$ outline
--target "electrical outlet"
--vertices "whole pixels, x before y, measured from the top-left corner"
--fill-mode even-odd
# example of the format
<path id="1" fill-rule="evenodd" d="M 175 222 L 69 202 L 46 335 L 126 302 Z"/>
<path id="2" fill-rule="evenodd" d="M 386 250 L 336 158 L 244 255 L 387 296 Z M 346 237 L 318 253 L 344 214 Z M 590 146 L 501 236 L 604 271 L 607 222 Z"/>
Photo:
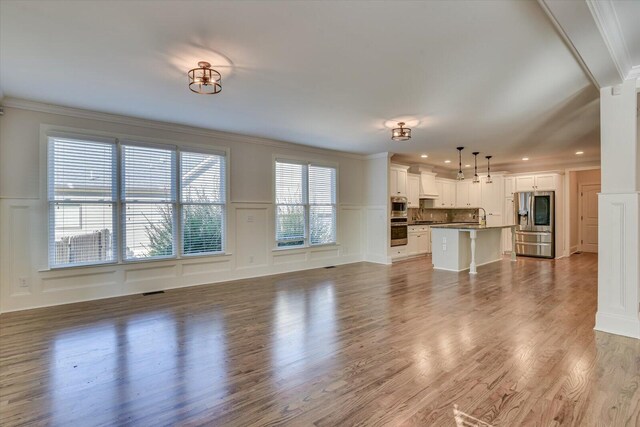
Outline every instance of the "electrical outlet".
<path id="1" fill-rule="evenodd" d="M 27 277 L 19 277 L 18 280 L 18 286 L 21 288 L 29 288 L 29 281 Z"/>
<path id="2" fill-rule="evenodd" d="M 443 244 L 442 246 L 442 250 L 445 251 L 447 250 L 447 248 L 446 244 Z"/>

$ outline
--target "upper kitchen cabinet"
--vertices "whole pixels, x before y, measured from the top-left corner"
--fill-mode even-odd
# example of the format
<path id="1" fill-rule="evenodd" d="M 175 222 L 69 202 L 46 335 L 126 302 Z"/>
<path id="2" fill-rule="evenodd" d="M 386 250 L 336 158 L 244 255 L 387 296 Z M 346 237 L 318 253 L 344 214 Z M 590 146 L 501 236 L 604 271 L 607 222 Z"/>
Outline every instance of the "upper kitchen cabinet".
<path id="1" fill-rule="evenodd" d="M 438 197 L 434 204 L 435 207 L 452 208 L 456 206 L 456 181 L 443 179 L 436 179 L 436 184 L 438 191 L 439 196 Z"/>
<path id="2" fill-rule="evenodd" d="M 461 208 L 473 208 L 482 207 L 481 202 L 481 186 L 478 182 L 474 184 L 470 179 L 456 182 L 456 207 Z"/>
<path id="3" fill-rule="evenodd" d="M 504 187 L 505 191 L 504 192 L 504 196 L 507 198 L 512 198 L 515 191 L 515 178 L 511 177 L 507 177 L 505 178 L 504 179 Z"/>
<path id="4" fill-rule="evenodd" d="M 420 179 L 419 198 L 436 198 L 439 194 L 438 189 L 436 183 L 436 174 L 427 172 L 421 172 Z"/>
<path id="5" fill-rule="evenodd" d="M 421 179 L 419 175 L 411 174 L 407 174 L 407 189 L 408 207 L 413 208 L 419 208 L 420 180 Z"/>
<path id="6" fill-rule="evenodd" d="M 492 176 L 492 183 L 486 183 L 486 178 L 482 177 L 480 185 L 482 189 L 481 193 L 482 199 L 480 206 L 485 209 L 488 216 L 501 216 L 504 208 L 504 178 L 500 176 Z"/>
<path id="7" fill-rule="evenodd" d="M 391 196 L 407 196 L 407 182 L 408 172 L 407 174 L 408 167 L 399 165 L 390 165 L 390 187 L 389 191 Z"/>
<path id="8" fill-rule="evenodd" d="M 534 191 L 552 191 L 557 190 L 558 180 L 558 174 L 539 174 L 541 175 L 515 176 L 515 187 L 517 192 Z"/>

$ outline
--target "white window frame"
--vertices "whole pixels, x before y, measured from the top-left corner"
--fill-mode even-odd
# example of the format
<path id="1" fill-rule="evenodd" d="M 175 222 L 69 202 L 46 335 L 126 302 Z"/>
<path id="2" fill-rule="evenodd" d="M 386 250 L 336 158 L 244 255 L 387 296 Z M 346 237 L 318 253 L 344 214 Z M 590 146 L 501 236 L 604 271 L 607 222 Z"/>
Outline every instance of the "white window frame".
<path id="1" fill-rule="evenodd" d="M 273 216 L 275 246 L 273 250 L 291 250 L 326 246 L 333 246 L 338 244 L 338 207 L 339 169 L 337 164 L 328 163 L 283 156 L 274 156 L 273 163 L 273 177 L 272 181 L 273 187 L 274 218 Z M 335 226 L 333 232 L 333 241 L 324 243 L 311 243 L 310 228 L 310 215 L 309 188 L 309 166 L 333 168 L 336 174 L 335 187 L 335 203 L 332 205 L 335 217 Z M 276 186 L 277 174 L 276 163 L 285 163 L 296 164 L 304 166 L 303 181 L 303 205 L 278 204 L 276 196 L 277 192 Z M 300 239 L 277 240 L 277 209 L 279 205 L 292 206 L 304 206 L 304 235 L 303 244 L 287 246 L 279 246 L 279 244 L 292 241 L 296 241 Z M 314 206 L 330 206 L 322 204 L 314 204 Z"/>
<path id="2" fill-rule="evenodd" d="M 47 267 L 40 271 L 87 267 L 97 267 L 107 265 L 121 265 L 139 263 L 158 262 L 177 259 L 200 257 L 223 256 L 230 255 L 227 251 L 228 215 L 230 181 L 229 176 L 230 155 L 228 147 L 206 147 L 198 145 L 177 145 L 170 141 L 157 142 L 157 139 L 139 138 L 126 135 L 103 132 L 45 125 L 41 125 L 41 170 L 45 170 L 41 177 L 41 194 L 47 205 L 47 214 L 46 253 Z M 113 203 L 113 229 L 112 242 L 114 253 L 114 261 L 106 261 L 57 265 L 52 264 L 51 244 L 52 234 L 56 232 L 51 216 L 54 212 L 51 208 L 52 204 L 60 203 L 49 199 L 49 140 L 56 137 L 110 143 L 114 145 L 114 164 L 113 201 L 108 203 Z M 175 188 L 175 199 L 173 203 L 173 231 L 174 255 L 163 257 L 139 258 L 125 259 L 124 254 L 126 247 L 124 213 L 122 207 L 123 188 L 122 171 L 122 145 L 136 145 L 175 150 L 175 173 L 173 181 Z M 223 176 L 224 182 L 223 214 L 222 235 L 222 250 L 218 252 L 183 254 L 182 229 L 182 206 L 180 194 L 180 154 L 186 152 L 218 155 L 224 157 L 225 167 Z M 69 204 L 86 203 L 86 201 L 70 200 Z"/>
<path id="3" fill-rule="evenodd" d="M 178 149 L 177 173 L 178 177 L 178 185 L 177 189 L 179 210 L 178 214 L 179 216 L 179 249 L 181 256 L 187 258 L 226 254 L 227 228 L 228 183 L 228 156 L 226 152 L 214 150 L 193 149 L 186 147 L 182 149 Z M 182 153 L 191 153 L 209 155 L 213 155 L 222 157 L 224 164 L 224 169 L 222 174 L 224 191 L 223 192 L 222 202 L 209 203 L 187 202 L 182 201 Z M 221 250 L 217 251 L 194 253 L 188 254 L 184 253 L 184 232 L 182 220 L 184 207 L 185 205 L 190 206 L 195 205 L 222 206 L 221 246 Z"/>

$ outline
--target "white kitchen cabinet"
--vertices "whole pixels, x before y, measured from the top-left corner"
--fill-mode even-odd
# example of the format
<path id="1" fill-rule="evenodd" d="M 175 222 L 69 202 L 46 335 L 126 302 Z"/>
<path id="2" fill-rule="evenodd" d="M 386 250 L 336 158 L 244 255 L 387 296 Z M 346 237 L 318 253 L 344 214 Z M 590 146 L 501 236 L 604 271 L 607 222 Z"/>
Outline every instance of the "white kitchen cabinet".
<path id="1" fill-rule="evenodd" d="M 407 187 L 408 207 L 413 208 L 418 208 L 419 206 L 420 175 L 408 174 L 407 179 Z"/>
<path id="2" fill-rule="evenodd" d="M 431 231 L 429 226 L 419 225 L 409 226 L 408 236 L 407 253 L 408 256 L 413 256 L 426 254 L 431 252 Z"/>
<path id="3" fill-rule="evenodd" d="M 517 192 L 534 191 L 553 191 L 557 190 L 558 174 L 541 174 L 539 175 L 517 176 L 515 178 L 515 187 Z"/>
<path id="4" fill-rule="evenodd" d="M 513 193 L 515 192 L 515 179 L 512 177 L 511 177 L 504 178 L 504 180 L 505 197 L 513 197 Z"/>
<path id="5" fill-rule="evenodd" d="M 441 180 L 436 180 L 439 196 L 435 203 L 435 207 L 452 208 L 456 206 L 456 181 L 440 179 Z"/>
<path id="6" fill-rule="evenodd" d="M 501 216 L 503 212 L 504 195 L 503 192 L 503 177 L 497 176 L 492 178 L 493 182 L 489 184 L 483 179 L 480 184 L 481 188 L 481 202 L 480 206 L 485 209 L 487 215 L 492 214 L 497 216 Z"/>
<path id="7" fill-rule="evenodd" d="M 474 183 L 470 180 L 465 180 L 463 181 L 458 181 L 456 185 L 456 207 L 461 208 L 474 208 L 483 207 L 481 197 L 481 183 Z"/>
<path id="8" fill-rule="evenodd" d="M 440 194 L 437 187 L 436 182 L 435 174 L 431 173 L 423 172 L 420 175 L 420 182 L 419 197 L 436 197 Z"/>
<path id="9" fill-rule="evenodd" d="M 390 169 L 389 187 L 390 196 L 407 196 L 407 167 L 399 166 L 391 166 Z"/>

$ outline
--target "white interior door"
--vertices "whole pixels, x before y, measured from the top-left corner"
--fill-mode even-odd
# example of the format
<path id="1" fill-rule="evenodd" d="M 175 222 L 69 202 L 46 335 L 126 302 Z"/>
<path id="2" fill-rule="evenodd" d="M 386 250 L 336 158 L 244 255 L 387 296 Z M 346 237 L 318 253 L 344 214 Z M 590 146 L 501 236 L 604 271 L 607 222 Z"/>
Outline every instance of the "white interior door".
<path id="1" fill-rule="evenodd" d="M 589 184 L 587 185 L 582 185 L 580 189 L 580 229 L 581 251 L 598 253 L 598 194 L 600 191 L 600 184 Z"/>

